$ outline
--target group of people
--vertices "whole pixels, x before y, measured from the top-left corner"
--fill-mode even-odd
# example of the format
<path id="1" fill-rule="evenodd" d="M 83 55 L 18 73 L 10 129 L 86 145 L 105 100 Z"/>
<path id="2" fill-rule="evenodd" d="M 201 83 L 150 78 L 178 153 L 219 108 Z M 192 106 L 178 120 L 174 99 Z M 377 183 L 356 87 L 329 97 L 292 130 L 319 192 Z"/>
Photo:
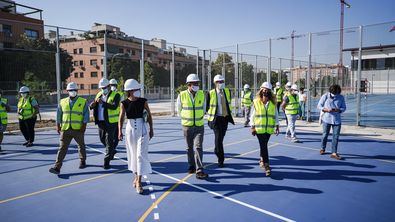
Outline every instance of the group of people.
<path id="1" fill-rule="evenodd" d="M 70 143 L 73 139 L 77 142 L 80 160 L 79 169 L 86 168 L 86 148 L 84 136 L 90 118 L 89 109 L 93 111 L 94 122 L 98 127 L 98 134 L 101 142 L 106 148 L 103 165 L 104 170 L 110 168 L 110 162 L 114 157 L 119 140 L 125 139 L 128 163 L 128 168 L 134 175 L 133 186 L 139 194 L 143 193 L 141 176 L 153 172 L 148 157 L 148 142 L 154 135 L 153 120 L 147 100 L 141 96 L 142 85 L 132 78 L 125 81 L 122 92 L 117 90 L 118 84 L 115 79 L 108 80 L 104 78 L 98 83 L 100 90 L 95 97 L 94 101 L 89 104 L 86 99 L 78 95 L 78 87 L 74 82 L 70 82 L 67 86 L 68 97 L 62 99 L 57 107 L 56 128 L 60 136 L 60 143 L 59 148 L 54 166 L 49 169 L 50 173 L 59 174 Z M 214 132 L 215 153 L 218 161 L 218 167 L 224 167 L 225 156 L 223 143 L 229 123 L 235 124 L 232 115 L 232 99 L 230 91 L 225 85 L 225 78 L 221 75 L 216 75 L 213 80 L 215 88 L 206 93 L 199 88 L 200 80 L 196 74 L 189 74 L 186 79 L 187 89 L 179 93 L 177 100 L 177 109 L 187 147 L 188 173 L 195 173 L 197 179 L 206 179 L 209 175 L 204 171 L 203 158 L 204 116 L 207 115 L 208 125 Z M 271 170 L 269 162 L 268 143 L 272 134 L 278 135 L 280 131 L 279 116 L 280 108 L 285 113 L 287 122 L 286 137 L 298 143 L 295 132 L 295 122 L 303 112 L 306 100 L 298 97 L 305 97 L 302 87 L 299 94 L 296 84 L 287 83 L 284 90 L 278 82 L 275 88 L 268 82 L 263 82 L 255 96 L 251 92 L 249 85 L 245 85 L 242 97 L 242 105 L 245 115 L 244 125 L 250 128 L 252 135 L 257 137 L 260 147 L 260 155 L 259 166 L 264 169 L 266 176 L 271 176 Z M 341 94 L 341 88 L 337 85 L 332 85 L 327 93 L 322 96 L 317 106 L 321 113 L 323 130 L 320 154 L 325 154 L 327 140 L 331 127 L 333 130 L 332 151 L 331 158 L 341 159 L 337 152 L 337 148 L 341 125 L 341 115 L 346 109 L 344 98 Z M 19 124 L 26 141 L 23 145 L 32 146 L 34 139 L 34 126 L 39 110 L 37 101 L 29 95 L 29 87 L 23 86 L 20 90 L 21 96 L 18 103 Z M 7 112 L 11 111 L 7 101 L 0 92 L 0 147 L 7 124 Z M 122 129 L 126 118 L 126 129 L 124 135 Z"/>

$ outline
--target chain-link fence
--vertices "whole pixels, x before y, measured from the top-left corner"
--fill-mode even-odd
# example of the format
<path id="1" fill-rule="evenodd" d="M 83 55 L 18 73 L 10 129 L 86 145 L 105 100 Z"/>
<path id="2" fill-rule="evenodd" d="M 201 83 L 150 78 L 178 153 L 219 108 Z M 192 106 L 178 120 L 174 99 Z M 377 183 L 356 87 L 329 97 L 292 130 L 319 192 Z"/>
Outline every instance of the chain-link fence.
<path id="1" fill-rule="evenodd" d="M 196 72 L 201 80 L 201 88 L 206 91 L 213 88 L 213 77 L 221 73 L 225 78 L 225 83 L 231 90 L 236 115 L 241 112 L 240 105 L 243 85 L 249 84 L 255 93 L 263 81 L 269 81 L 274 85 L 277 81 L 284 85 L 289 81 L 305 89 L 308 96 L 308 120 L 317 120 L 318 114 L 315 108 L 318 99 L 326 92 L 331 84 L 340 84 L 352 110 L 347 114 L 348 122 L 359 125 L 375 125 L 367 119 L 377 112 L 372 110 L 377 106 L 370 100 L 377 100 L 381 96 L 395 93 L 395 34 L 393 21 L 379 24 L 310 33 L 300 33 L 293 31 L 287 36 L 278 37 L 210 49 L 205 49 L 190 45 L 171 43 L 163 39 L 154 39 L 148 40 L 126 35 L 118 27 L 102 24 L 94 24 L 90 30 L 82 30 L 25 22 L 16 22 L 1 18 L 2 31 L 0 33 L 0 86 L 12 104 L 16 102 L 18 89 L 23 85 L 29 86 L 42 103 L 56 104 L 60 98 L 66 96 L 64 89 L 66 84 L 72 81 L 77 83 L 80 95 L 91 98 L 98 92 L 98 82 L 102 77 L 115 78 L 119 84 L 118 89 L 122 90 L 123 81 L 132 77 L 144 84 L 144 96 L 150 99 L 171 100 L 171 113 L 175 113 L 175 99 L 179 91 L 186 88 L 185 81 L 187 75 Z M 393 112 L 380 112 L 385 120 L 395 118 Z"/>

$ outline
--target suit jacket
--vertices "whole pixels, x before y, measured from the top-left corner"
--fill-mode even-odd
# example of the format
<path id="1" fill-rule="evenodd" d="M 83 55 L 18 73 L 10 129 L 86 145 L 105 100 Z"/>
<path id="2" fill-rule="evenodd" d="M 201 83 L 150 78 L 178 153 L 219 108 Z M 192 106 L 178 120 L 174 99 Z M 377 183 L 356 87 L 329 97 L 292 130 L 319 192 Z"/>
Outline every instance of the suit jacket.
<path id="1" fill-rule="evenodd" d="M 231 124 L 235 125 L 232 115 L 232 113 L 230 109 L 229 104 L 227 99 L 225 99 L 226 107 L 228 112 L 228 116 L 225 117 L 228 123 L 233 123 Z M 208 92 L 206 97 L 206 113 L 210 107 L 210 93 Z M 216 114 L 213 121 L 209 121 L 208 124 L 211 127 L 209 128 L 213 128 L 216 124 L 216 121 L 217 117 Z M 218 101 L 216 104 L 216 109 L 218 109 Z M 229 100 L 231 101 L 232 100 L 231 95 L 230 96 Z"/>

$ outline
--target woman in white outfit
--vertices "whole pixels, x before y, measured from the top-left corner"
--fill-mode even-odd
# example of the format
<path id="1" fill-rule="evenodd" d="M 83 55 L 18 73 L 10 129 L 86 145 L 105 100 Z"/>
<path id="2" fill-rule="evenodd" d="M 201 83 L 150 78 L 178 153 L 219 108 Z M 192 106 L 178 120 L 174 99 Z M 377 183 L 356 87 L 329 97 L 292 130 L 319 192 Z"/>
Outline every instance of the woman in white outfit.
<path id="1" fill-rule="evenodd" d="M 137 193 L 142 194 L 143 190 L 141 182 L 141 176 L 152 173 L 151 165 L 148 158 L 148 142 L 153 136 L 153 122 L 149 107 L 146 99 L 141 97 L 141 86 L 135 79 L 128 79 L 124 85 L 124 90 L 126 93 L 127 98 L 121 102 L 121 108 L 118 127 L 119 131 L 118 137 L 121 141 L 123 139 L 122 128 L 126 114 L 127 122 L 125 133 L 126 139 L 125 143 L 126 145 L 128 164 L 128 169 L 134 173 L 135 177 L 132 185 L 136 188 Z M 149 125 L 149 129 L 148 130 L 147 121 Z"/>

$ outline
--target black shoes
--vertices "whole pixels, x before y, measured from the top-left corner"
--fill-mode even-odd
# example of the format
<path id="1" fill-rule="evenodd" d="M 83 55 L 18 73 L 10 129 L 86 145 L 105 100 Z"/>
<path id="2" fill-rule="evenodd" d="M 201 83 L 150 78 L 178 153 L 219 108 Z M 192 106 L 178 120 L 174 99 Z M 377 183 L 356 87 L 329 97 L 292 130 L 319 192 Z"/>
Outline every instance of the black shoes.
<path id="1" fill-rule="evenodd" d="M 224 163 L 223 162 L 219 162 L 218 165 L 219 168 L 223 168 L 224 167 Z"/>
<path id="2" fill-rule="evenodd" d="M 53 167 L 49 169 L 49 172 L 57 175 L 60 174 L 60 169 L 55 167 Z"/>
<path id="3" fill-rule="evenodd" d="M 29 141 L 27 141 L 21 145 L 25 146 L 30 143 L 29 142 Z"/>
<path id="4" fill-rule="evenodd" d="M 79 169 L 83 169 L 86 168 L 86 161 L 80 161 Z"/>
<path id="5" fill-rule="evenodd" d="M 208 176 L 208 174 L 207 174 L 202 171 L 196 173 L 196 178 L 199 179 L 206 179 Z"/>
<path id="6" fill-rule="evenodd" d="M 103 167 L 105 169 L 110 169 L 110 161 L 106 161 L 105 159 Z"/>
<path id="7" fill-rule="evenodd" d="M 33 145 L 33 143 L 32 142 L 28 142 L 26 145 L 26 147 L 32 147 Z"/>

